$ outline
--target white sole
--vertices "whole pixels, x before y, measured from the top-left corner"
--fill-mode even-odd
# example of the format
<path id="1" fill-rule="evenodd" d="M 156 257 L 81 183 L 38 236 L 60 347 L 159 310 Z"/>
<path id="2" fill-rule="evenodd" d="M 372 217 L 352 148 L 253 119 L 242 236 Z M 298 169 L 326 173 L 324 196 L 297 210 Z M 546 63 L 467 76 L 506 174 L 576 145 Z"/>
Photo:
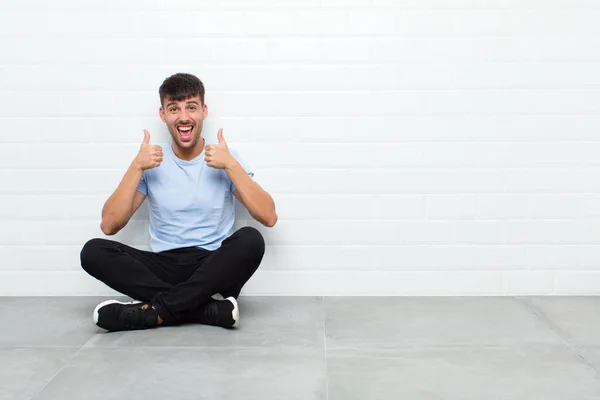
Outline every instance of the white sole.
<path id="1" fill-rule="evenodd" d="M 122 304 L 130 304 L 141 303 L 141 301 L 135 301 L 137 300 L 132 301 L 124 302 L 116 300 L 107 300 L 97 305 L 93 313 L 93 318 L 94 324 L 98 325 L 99 313 L 99 309 L 106 305 L 115 303 Z"/>
<path id="2" fill-rule="evenodd" d="M 239 307 L 237 302 L 235 298 L 233 297 L 229 297 L 224 300 L 227 300 L 233 303 L 234 307 L 232 311 L 232 318 L 233 318 L 235 322 L 232 327 L 238 327 L 239 325 L 240 320 Z"/>

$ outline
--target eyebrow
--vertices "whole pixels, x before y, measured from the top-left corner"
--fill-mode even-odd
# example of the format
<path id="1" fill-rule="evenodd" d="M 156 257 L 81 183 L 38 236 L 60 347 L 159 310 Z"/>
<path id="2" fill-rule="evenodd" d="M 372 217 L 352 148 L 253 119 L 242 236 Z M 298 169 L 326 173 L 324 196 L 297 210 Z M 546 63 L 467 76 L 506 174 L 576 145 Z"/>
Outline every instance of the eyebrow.
<path id="1" fill-rule="evenodd" d="M 199 104 L 198 102 L 194 100 L 189 100 L 191 101 L 187 101 L 186 104 L 195 104 L 199 106 Z M 166 105 L 166 108 L 170 107 L 172 105 L 177 105 L 177 103 L 175 102 L 171 102 Z"/>

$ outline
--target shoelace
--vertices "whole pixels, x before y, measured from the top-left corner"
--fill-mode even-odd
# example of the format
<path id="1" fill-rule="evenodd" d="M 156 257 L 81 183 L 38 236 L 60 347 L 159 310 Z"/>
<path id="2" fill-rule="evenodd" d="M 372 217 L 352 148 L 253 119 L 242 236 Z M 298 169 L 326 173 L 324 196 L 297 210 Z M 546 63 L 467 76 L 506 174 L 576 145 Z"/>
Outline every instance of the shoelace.
<path id="1" fill-rule="evenodd" d="M 207 305 L 203 311 L 202 320 L 203 322 L 213 324 L 217 324 L 218 322 L 219 313 L 218 304 L 217 302 L 212 302 Z"/>
<path id="2" fill-rule="evenodd" d="M 145 316 L 147 310 L 141 307 L 135 308 L 130 308 L 121 313 L 119 319 L 123 322 L 124 326 L 130 329 L 130 328 L 147 327 L 147 322 Z"/>

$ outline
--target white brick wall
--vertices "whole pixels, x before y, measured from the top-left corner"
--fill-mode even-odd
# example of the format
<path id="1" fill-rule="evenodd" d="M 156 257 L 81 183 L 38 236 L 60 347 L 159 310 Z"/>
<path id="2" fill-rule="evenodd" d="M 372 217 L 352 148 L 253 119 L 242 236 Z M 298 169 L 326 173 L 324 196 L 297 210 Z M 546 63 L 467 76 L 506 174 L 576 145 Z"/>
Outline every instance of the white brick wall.
<path id="1" fill-rule="evenodd" d="M 262 268 L 247 286 L 247 294 L 449 295 L 600 294 L 600 5 L 597 0 L 459 0 L 245 0 L 105 1 L 101 2 L 22 0 L 0 3 L 0 294 L 101 294 L 114 293 L 85 275 L 79 267 L 79 249 L 90 238 L 103 236 L 99 228 L 101 205 L 115 188 L 142 141 L 142 128 L 149 128 L 154 143 L 165 144 L 169 136 L 158 118 L 158 86 L 167 75 L 182 71 L 195 73 L 205 82 L 210 115 L 204 133 L 212 138 L 221 126 L 227 139 L 255 167 L 258 179 L 275 197 L 280 218 L 276 228 L 262 229 L 269 244 Z M 147 210 L 144 206 L 116 239 L 147 250 Z M 238 225 L 258 225 L 241 212 Z"/>

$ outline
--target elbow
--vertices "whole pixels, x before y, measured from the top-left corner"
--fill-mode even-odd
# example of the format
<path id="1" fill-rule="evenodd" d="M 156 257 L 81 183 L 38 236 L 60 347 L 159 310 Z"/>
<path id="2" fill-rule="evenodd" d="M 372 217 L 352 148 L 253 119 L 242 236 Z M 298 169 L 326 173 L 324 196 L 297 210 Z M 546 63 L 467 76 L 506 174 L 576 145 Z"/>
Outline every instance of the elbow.
<path id="1" fill-rule="evenodd" d="M 103 220 L 100 225 L 100 228 L 103 233 L 108 236 L 110 236 L 115 235 L 118 231 L 120 229 L 116 228 L 118 227 L 112 226 L 105 221 Z"/>
<path id="2" fill-rule="evenodd" d="M 273 213 L 269 215 L 263 220 L 263 224 L 267 227 L 270 227 L 268 228 L 275 226 L 278 220 L 278 217 L 276 213 L 274 211 Z"/>
<path id="3" fill-rule="evenodd" d="M 251 213 L 251 215 L 255 220 L 259 222 L 263 225 L 270 228 L 276 225 L 278 218 L 277 214 L 274 212 L 268 212 L 270 213 L 265 213 L 255 214 Z"/>

